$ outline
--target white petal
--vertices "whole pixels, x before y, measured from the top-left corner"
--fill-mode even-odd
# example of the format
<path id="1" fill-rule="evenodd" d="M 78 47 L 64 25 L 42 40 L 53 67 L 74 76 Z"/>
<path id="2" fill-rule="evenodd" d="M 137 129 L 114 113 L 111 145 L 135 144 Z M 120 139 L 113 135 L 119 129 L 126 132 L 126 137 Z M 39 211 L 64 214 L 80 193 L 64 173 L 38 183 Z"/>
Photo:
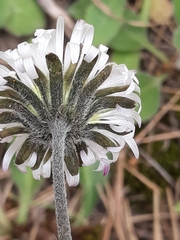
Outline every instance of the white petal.
<path id="1" fill-rule="evenodd" d="M 0 65 L 0 75 L 3 77 L 10 76 L 14 77 L 15 76 L 15 72 L 13 71 L 11 71 L 6 67 L 2 65 Z"/>
<path id="2" fill-rule="evenodd" d="M 23 57 L 24 58 L 31 56 L 32 56 L 33 52 L 32 44 L 26 43 L 28 42 L 22 42 L 24 43 L 20 43 L 17 47 L 18 52 L 19 56 Z"/>
<path id="3" fill-rule="evenodd" d="M 13 49 L 15 50 L 7 50 L 5 53 L 9 56 L 9 60 L 12 59 L 12 60 L 16 60 L 20 58 L 17 48 Z"/>
<path id="4" fill-rule="evenodd" d="M 132 81 L 128 88 L 125 92 L 127 94 L 129 94 L 135 90 L 135 88 L 136 84 Z"/>
<path id="5" fill-rule="evenodd" d="M 19 126 L 17 127 L 21 126 L 19 127 L 24 126 L 20 123 L 10 123 L 6 124 L 0 124 L 0 129 L 9 128 Z M 4 112 L 4 111 L 3 110 L 3 112 Z"/>
<path id="6" fill-rule="evenodd" d="M 110 168 L 110 164 L 105 164 L 103 168 L 103 176 L 106 176 L 109 172 Z"/>
<path id="7" fill-rule="evenodd" d="M 4 142 L 9 143 L 13 140 L 13 136 L 7 136 L 9 137 L 2 138 L 0 141 L 0 143 L 6 143 Z"/>
<path id="8" fill-rule="evenodd" d="M 80 155 L 84 165 L 87 166 L 94 164 L 96 160 L 95 161 L 95 157 L 91 150 L 88 148 L 87 149 L 87 155 L 86 152 L 83 150 L 80 151 Z"/>
<path id="9" fill-rule="evenodd" d="M 103 176 L 106 176 L 108 173 L 110 169 L 110 164 L 106 163 L 105 163 L 102 161 L 100 161 L 98 168 L 95 170 L 93 171 L 103 171 Z"/>
<path id="10" fill-rule="evenodd" d="M 100 52 L 98 56 L 98 57 L 97 61 L 92 70 L 87 79 L 87 81 L 89 81 L 94 78 L 97 73 L 97 71 L 102 70 L 102 68 L 104 68 L 107 61 L 109 57 L 106 53 L 102 53 Z"/>
<path id="11" fill-rule="evenodd" d="M 132 72 L 132 77 L 134 81 L 138 84 L 139 84 L 139 81 L 135 75 L 136 74 L 136 70 L 130 70 L 131 74 Z"/>
<path id="12" fill-rule="evenodd" d="M 40 69 L 43 74 L 49 79 L 49 69 L 48 71 L 46 60 L 44 55 L 42 56 L 38 54 L 37 54 L 35 58 L 34 56 L 34 63 L 37 68 Z"/>
<path id="13" fill-rule="evenodd" d="M 19 170 L 23 173 L 26 173 L 26 165 L 24 164 L 20 164 L 22 165 L 16 165 Z"/>
<path id="14" fill-rule="evenodd" d="M 64 18 L 60 16 L 61 17 L 58 17 L 56 28 L 56 53 L 59 58 L 62 64 L 63 59 L 63 55 L 64 41 Z"/>
<path id="15" fill-rule="evenodd" d="M 97 69 L 100 70 L 103 68 L 104 68 L 104 67 L 107 62 L 109 58 L 109 55 L 105 53 L 102 53 L 99 58 L 97 62 Z"/>
<path id="16" fill-rule="evenodd" d="M 25 161 L 25 165 L 31 168 L 35 165 L 37 158 L 37 153 L 35 152 L 34 151 L 28 159 L 26 163 Z"/>
<path id="17" fill-rule="evenodd" d="M 80 45 L 72 43 L 67 43 L 65 51 L 64 60 L 64 72 L 66 72 L 69 67 L 71 63 L 77 63 L 78 59 L 79 59 L 80 49 Z"/>
<path id="18" fill-rule="evenodd" d="M 70 49 L 70 55 L 72 64 L 77 63 L 78 59 L 79 59 L 80 49 L 80 45 L 72 43 L 69 43 Z"/>
<path id="19" fill-rule="evenodd" d="M 14 68 L 14 61 L 11 56 L 10 53 L 11 55 L 11 51 L 10 50 L 5 52 L 0 51 L 0 58 L 4 60 L 6 62 L 13 68 Z"/>
<path id="20" fill-rule="evenodd" d="M 23 62 L 24 62 L 24 66 L 26 71 L 30 78 L 34 79 L 38 78 L 38 76 L 34 66 L 34 63 L 31 57 L 26 57 L 28 58 L 25 58 Z"/>
<path id="21" fill-rule="evenodd" d="M 35 89 L 35 85 L 33 79 L 30 78 L 26 72 L 23 73 L 17 70 L 16 71 L 21 81 L 27 86 L 33 90 Z"/>
<path id="22" fill-rule="evenodd" d="M 45 178 L 49 178 L 51 175 L 51 162 L 52 158 L 51 158 L 43 165 L 41 175 Z"/>
<path id="23" fill-rule="evenodd" d="M 21 58 L 18 59 L 14 61 L 15 69 L 23 73 L 24 71 L 25 73 L 25 68 L 23 63 L 23 59 Z"/>
<path id="24" fill-rule="evenodd" d="M 122 126 L 134 131 L 135 127 L 134 124 L 121 117 L 119 117 L 118 114 L 116 118 L 110 116 L 105 118 L 103 118 L 100 114 L 99 116 L 99 120 L 98 118 L 94 120 L 95 119 L 90 119 L 87 121 L 91 124 L 98 123 L 103 124 L 107 124 L 116 125 L 121 127 Z M 98 117 L 98 113 L 97 115 L 93 115 Z M 116 128 L 115 125 L 114 128 Z M 120 127 L 119 130 L 120 132 Z M 117 129 L 116 131 L 118 131 Z"/>
<path id="25" fill-rule="evenodd" d="M 115 143 L 116 142 L 121 146 L 125 147 L 124 146 L 125 143 L 123 137 L 119 135 L 117 135 L 117 134 L 104 129 L 94 129 L 92 130 L 100 133 L 107 137 L 113 142 Z M 117 148 L 119 147 L 118 145 Z"/>
<path id="26" fill-rule="evenodd" d="M 94 60 L 97 55 L 98 55 L 99 51 L 96 47 L 92 46 L 91 46 L 89 50 L 85 56 L 84 59 L 87 63 L 89 63 L 93 60 Z"/>
<path id="27" fill-rule="evenodd" d="M 128 94 L 134 90 L 135 90 L 138 92 L 139 92 L 139 88 L 136 81 L 134 79 L 132 75 L 132 72 L 128 70 L 126 66 L 123 64 L 119 65 L 113 64 L 113 67 L 110 75 L 103 83 L 98 89 L 109 88 L 107 87 L 130 85 L 128 89 L 125 91 L 123 91 L 127 94 Z"/>
<path id="28" fill-rule="evenodd" d="M 110 124 L 111 129 L 116 132 L 118 133 L 127 132 L 127 133 L 129 132 L 133 132 L 134 135 L 135 128 L 134 124 L 133 124 L 130 122 L 123 120 L 125 121 L 120 121 L 122 122 L 118 124 L 120 125 L 112 124 Z M 124 126 L 123 124 L 124 122 Z"/>
<path id="29" fill-rule="evenodd" d="M 98 48 L 100 51 L 101 52 L 103 53 L 107 53 L 108 49 L 109 48 L 103 45 L 101 43 Z"/>
<path id="30" fill-rule="evenodd" d="M 8 168 L 13 156 L 14 156 L 15 153 L 19 153 L 17 152 L 21 149 L 20 148 L 26 139 L 28 138 L 29 134 L 20 134 L 22 135 L 18 135 L 14 141 L 8 149 L 5 154 L 3 160 L 2 167 L 4 171 L 7 171 Z"/>
<path id="31" fill-rule="evenodd" d="M 0 76 L 0 85 L 5 85 L 7 82 L 4 78 Z M 0 71 L 1 71 L 1 70 L 0 69 Z"/>
<path id="32" fill-rule="evenodd" d="M 71 36 L 70 42 L 76 43 L 80 43 L 81 42 L 82 32 L 83 26 L 85 23 L 85 21 L 83 20 L 78 20 L 75 25 L 72 33 Z"/>
<path id="33" fill-rule="evenodd" d="M 82 51 L 85 55 L 88 52 L 92 44 L 94 33 L 94 27 L 92 25 L 86 24 L 85 25 L 83 29 L 82 39 L 81 41 L 83 44 Z"/>
<path id="34" fill-rule="evenodd" d="M 120 151 L 121 151 L 125 144 L 125 140 L 124 143 L 124 144 L 120 146 L 116 147 L 107 147 L 107 151 L 108 150 L 113 153 L 118 153 L 118 155 L 117 154 L 115 158 L 119 157 L 118 156 Z"/>
<path id="35" fill-rule="evenodd" d="M 36 180 L 40 180 L 41 178 L 41 174 L 43 166 L 43 162 L 41 161 L 39 168 L 37 168 L 37 169 L 32 171 L 33 176 Z"/>
<path id="36" fill-rule="evenodd" d="M 70 45 L 68 42 L 65 49 L 64 60 L 64 72 L 66 72 L 68 68 L 69 67 L 71 62 L 70 51 Z"/>
<path id="37" fill-rule="evenodd" d="M 134 154 L 136 158 L 139 158 L 139 151 L 136 143 L 134 139 L 132 138 L 126 138 L 128 139 L 125 138 L 126 143 L 128 144 Z"/>
<path id="38" fill-rule="evenodd" d="M 140 128 L 141 125 L 141 118 L 139 114 L 133 109 L 129 109 L 123 108 L 117 104 L 116 107 L 117 111 L 121 113 L 123 115 L 127 117 L 132 117 L 138 124 Z"/>
<path id="39" fill-rule="evenodd" d="M 55 40 L 53 39 L 55 31 L 54 29 L 47 30 L 41 29 L 37 29 L 39 30 L 36 30 L 35 34 L 36 38 L 32 39 L 33 46 L 36 46 L 39 53 L 42 55 L 44 54 L 45 55 L 49 53 L 50 52 L 56 53 L 55 52 L 55 44 L 54 47 L 51 45 L 55 43 Z M 52 48 L 54 49 L 51 49 Z"/>
<path id="40" fill-rule="evenodd" d="M 67 182 L 69 186 L 77 186 L 79 183 L 79 172 L 77 175 L 73 176 L 70 174 L 66 166 L 66 165 L 65 163 L 64 168 Z"/>
<path id="41" fill-rule="evenodd" d="M 106 154 L 108 153 L 108 150 L 103 147 L 95 142 L 88 139 L 83 138 L 85 139 L 83 139 L 87 145 L 91 150 L 94 153 L 96 160 L 105 159 L 109 160 Z"/>
<path id="42" fill-rule="evenodd" d="M 94 34 L 94 28 L 93 26 L 86 23 L 82 20 L 78 20 L 80 21 L 77 21 L 74 27 L 71 37 L 70 42 L 73 43 L 81 44 L 82 42 L 82 53 L 85 54 L 87 53 L 90 48 L 91 47 Z"/>

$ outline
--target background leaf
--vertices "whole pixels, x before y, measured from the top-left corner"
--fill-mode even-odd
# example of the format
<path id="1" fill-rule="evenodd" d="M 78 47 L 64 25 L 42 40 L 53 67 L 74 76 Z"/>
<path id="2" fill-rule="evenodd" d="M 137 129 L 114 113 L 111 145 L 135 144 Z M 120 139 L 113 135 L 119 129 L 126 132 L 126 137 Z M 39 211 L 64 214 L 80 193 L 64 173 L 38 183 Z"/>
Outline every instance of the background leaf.
<path id="1" fill-rule="evenodd" d="M 175 206 L 175 209 L 177 213 L 180 213 L 180 202 L 179 200 Z"/>
<path id="2" fill-rule="evenodd" d="M 125 52 L 132 51 L 141 51 L 139 50 L 145 49 L 152 53 L 153 54 L 159 59 L 163 62 L 167 62 L 168 60 L 165 55 L 161 52 L 148 41 L 145 28 L 131 26 L 126 24 L 122 26 L 119 32 L 109 45 L 110 45 L 111 48 L 117 51 Z"/>
<path id="3" fill-rule="evenodd" d="M 91 0 L 77 0 L 79 1 L 75 1 L 72 5 L 71 4 L 68 10 L 69 14 L 75 18 L 76 19 L 85 19 L 85 15 L 87 11 L 87 7 L 92 4 Z"/>
<path id="4" fill-rule="evenodd" d="M 7 30 L 13 34 L 17 36 L 27 35 L 31 35 L 37 28 L 44 28 L 45 26 L 45 20 L 44 15 L 42 11 L 37 4 L 35 0 L 15 0 L 17 1 L 9 0 L 1 0 L 0 3 L 1 15 L 3 12 L 3 14 L 0 18 L 0 27 L 3 27 Z"/>
<path id="5" fill-rule="evenodd" d="M 0 27 L 1 29 L 4 25 L 5 26 L 7 20 L 10 15 L 11 12 L 10 9 L 7 4 L 7 1 L 3 0 L 1 1 L 0 2 Z"/>
<path id="6" fill-rule="evenodd" d="M 29 168 L 27 168 L 27 170 L 25 174 L 22 173 L 18 170 L 13 161 L 12 160 L 11 169 L 11 175 L 16 186 L 19 192 L 18 198 L 19 206 L 17 221 L 19 224 L 23 224 L 27 220 L 27 216 L 32 199 L 34 195 L 40 187 L 42 185 L 43 181 L 38 181 L 33 178 L 32 174 L 32 170 Z"/>
<path id="7" fill-rule="evenodd" d="M 108 179 L 108 175 L 104 177 L 102 173 L 103 172 L 100 172 L 92 171 L 97 168 L 97 164 L 81 168 L 80 171 L 80 180 L 83 191 L 83 200 L 81 208 L 77 216 L 76 215 L 76 220 L 77 220 L 76 224 L 80 224 L 86 218 L 91 214 L 99 198 L 96 187 L 98 183 L 99 184 L 104 185 L 105 183 Z"/>
<path id="8" fill-rule="evenodd" d="M 139 18 L 142 22 L 147 23 L 148 23 L 149 19 L 150 12 L 151 0 L 146 0 L 142 2 L 142 5 L 141 10 L 139 16 Z"/>
<path id="9" fill-rule="evenodd" d="M 95 46 L 96 46 L 103 43 L 103 44 L 107 44 L 115 37 L 121 26 L 120 21 L 116 20 L 104 13 L 102 9 L 99 8 L 93 4 L 92 4 L 90 5 L 89 5 L 86 11 L 85 18 L 86 21 L 94 26 L 96 26 L 95 29 L 94 41 L 93 42 Z M 125 6 L 124 7 L 125 1 L 121 0 L 121 4 L 119 0 L 108 1 L 110 0 L 103 0 L 102 3 L 104 3 L 104 10 L 107 6 L 107 11 L 111 12 L 113 16 L 113 14 L 118 16 L 122 18 L 124 14 Z"/>
<path id="10" fill-rule="evenodd" d="M 111 40 L 110 47 L 115 50 L 125 52 L 128 51 L 138 51 L 142 49 L 147 41 L 146 32 L 147 31 L 143 28 L 131 26 L 127 24 L 124 24 L 121 28 L 118 33 L 112 41 Z"/>
<path id="11" fill-rule="evenodd" d="M 120 52 L 130 52 L 139 51 L 143 49 L 147 50 L 153 54 L 159 59 L 163 62 L 168 62 L 168 60 L 165 55 L 154 46 L 154 45 L 150 43 L 147 37 L 147 29 L 142 27 L 133 26 L 128 23 L 124 23 L 126 24 L 123 24 L 119 30 L 119 31 L 112 41 L 110 42 L 109 46 L 114 50 Z M 125 14 L 127 21 L 131 21 L 131 20 L 135 21 L 139 21 L 139 17 L 135 14 L 127 10 L 126 9 Z"/>
<path id="12" fill-rule="evenodd" d="M 176 29 L 174 32 L 173 37 L 173 43 L 175 47 L 176 47 L 179 52 L 180 52 L 180 26 L 177 28 Z"/>
<path id="13" fill-rule="evenodd" d="M 172 2 L 174 6 L 174 16 L 176 21 L 179 26 L 180 24 L 180 1 L 178 0 L 172 0 Z"/>
<path id="14" fill-rule="evenodd" d="M 128 68 L 129 69 L 134 69 L 138 70 L 139 69 L 140 53 L 141 52 L 116 52 L 118 51 L 111 53 L 111 60 L 112 62 L 116 62 L 118 64 L 122 64 L 122 63 L 126 65 Z"/>
<path id="15" fill-rule="evenodd" d="M 87 22 L 92 25 L 95 26 L 95 32 L 93 44 L 97 46 L 100 44 L 106 44 L 106 45 L 115 37 L 121 26 L 120 18 L 121 19 L 122 19 L 124 15 L 126 0 L 115 0 L 111 1 L 107 0 L 103 0 L 101 1 L 101 5 L 97 6 L 91 1 L 87 0 L 80 0 L 76 2 L 69 8 L 69 11 L 71 15 L 77 19 L 82 18 Z M 113 16 L 108 16 L 111 15 Z M 107 31 L 108 28 L 108 33 Z"/>
<path id="16" fill-rule="evenodd" d="M 153 117 L 153 115 L 157 112 L 160 105 L 160 87 L 163 80 L 165 80 L 166 76 L 167 75 L 163 75 L 158 77 L 151 76 L 147 74 L 140 72 L 136 74 L 136 75 L 139 80 L 140 84 L 141 94 L 142 108 L 141 115 L 143 123 Z"/>

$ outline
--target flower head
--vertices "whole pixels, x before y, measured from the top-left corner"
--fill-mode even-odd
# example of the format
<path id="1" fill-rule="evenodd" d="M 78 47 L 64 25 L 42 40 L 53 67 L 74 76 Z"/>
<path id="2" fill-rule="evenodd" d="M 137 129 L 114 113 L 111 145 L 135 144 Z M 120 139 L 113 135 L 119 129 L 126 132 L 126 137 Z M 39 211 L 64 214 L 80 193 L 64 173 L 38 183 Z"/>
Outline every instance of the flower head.
<path id="1" fill-rule="evenodd" d="M 141 125 L 141 120 L 139 114 L 141 106 L 139 95 L 140 90 L 138 86 L 138 82 L 134 71 L 129 71 L 124 64 L 107 63 L 109 57 L 105 46 L 101 45 L 97 48 L 92 45 L 94 31 L 94 27 L 81 20 L 79 20 L 74 27 L 71 38 L 64 49 L 64 22 L 62 17 L 58 17 L 56 29 L 52 30 L 46 30 L 40 29 L 35 32 L 35 37 L 30 44 L 26 42 L 19 44 L 15 50 L 9 50 L 5 52 L 0 52 L 0 58 L 4 60 L 10 68 L 0 65 L 0 142 L 6 142 L 11 143 L 4 156 L 3 161 L 3 169 L 7 170 L 11 160 L 15 154 L 15 163 L 22 172 L 26 172 L 26 167 L 31 167 L 34 178 L 39 179 L 41 175 L 46 178 L 50 176 L 51 172 L 52 154 L 52 124 L 57 115 L 60 115 L 67 126 L 67 133 L 65 141 L 64 158 L 64 169 L 67 181 L 69 185 L 77 185 L 79 181 L 79 166 L 88 166 L 98 161 L 99 165 L 96 171 L 103 171 L 104 176 L 108 173 L 111 163 L 116 161 L 120 151 L 124 146 L 126 142 L 134 153 L 135 157 L 138 157 L 138 148 L 133 138 L 135 131 L 135 122 Z"/>

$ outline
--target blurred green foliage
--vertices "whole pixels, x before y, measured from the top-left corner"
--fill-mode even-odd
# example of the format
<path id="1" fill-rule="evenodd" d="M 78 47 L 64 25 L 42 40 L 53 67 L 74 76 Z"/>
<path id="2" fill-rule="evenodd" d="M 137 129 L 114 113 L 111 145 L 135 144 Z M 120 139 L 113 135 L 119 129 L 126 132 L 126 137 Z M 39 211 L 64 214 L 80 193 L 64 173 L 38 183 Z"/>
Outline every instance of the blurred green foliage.
<path id="1" fill-rule="evenodd" d="M 180 1 L 178 0 L 172 0 L 172 1 L 174 8 L 174 16 L 176 21 L 179 26 L 180 24 Z"/>
<path id="2" fill-rule="evenodd" d="M 161 98 L 160 94 L 160 90 L 161 84 L 167 77 L 167 75 L 162 75 L 157 77 L 153 77 L 146 73 L 140 72 L 139 71 L 136 75 L 138 79 L 140 79 L 141 98 L 142 100 L 142 109 L 141 116 L 144 122 L 148 120 L 158 111 L 160 103 L 160 98 Z"/>
<path id="3" fill-rule="evenodd" d="M 15 35 L 18 36 L 30 35 L 34 33 L 35 29 L 40 28 L 44 28 L 45 26 L 45 19 L 43 11 L 40 8 L 35 0 L 1 0 L 0 3 L 0 28 L 3 28 Z"/>
<path id="4" fill-rule="evenodd" d="M 92 212 L 99 198 L 98 195 L 97 188 L 97 184 L 102 185 L 104 185 L 108 180 L 109 175 L 108 175 L 104 177 L 102 173 L 102 172 L 93 171 L 98 168 L 97 164 L 89 166 L 85 167 L 84 167 L 80 169 L 80 180 L 83 192 L 81 209 L 80 210 L 77 215 L 76 218 L 75 222 L 77 225 L 82 223 L 84 219 L 88 217 Z"/>
<path id="5" fill-rule="evenodd" d="M 18 213 L 16 221 L 17 221 L 17 224 L 24 224 L 27 220 L 29 209 L 30 205 L 31 205 L 34 194 L 38 191 L 43 182 L 43 179 L 42 181 L 38 181 L 33 178 L 32 174 L 32 170 L 29 168 L 26 169 L 26 173 L 21 173 L 17 167 L 17 165 L 16 167 L 13 160 L 11 163 L 11 174 L 13 181 L 15 184 L 18 190 L 17 201 L 19 206 L 18 209 Z"/>
<path id="6" fill-rule="evenodd" d="M 176 47 L 179 52 L 180 52 L 180 26 L 178 27 L 177 28 L 174 32 L 173 39 L 173 43 L 175 47 Z"/>
<path id="7" fill-rule="evenodd" d="M 175 209 L 178 214 L 179 212 L 180 214 L 180 201 L 176 204 Z"/>

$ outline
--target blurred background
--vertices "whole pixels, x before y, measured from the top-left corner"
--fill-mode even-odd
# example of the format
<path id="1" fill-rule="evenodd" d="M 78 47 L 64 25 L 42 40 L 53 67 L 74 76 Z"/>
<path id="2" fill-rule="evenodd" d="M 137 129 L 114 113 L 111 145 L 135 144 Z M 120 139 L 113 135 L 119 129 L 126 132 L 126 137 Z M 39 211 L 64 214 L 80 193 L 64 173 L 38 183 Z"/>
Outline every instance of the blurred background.
<path id="1" fill-rule="evenodd" d="M 140 150 L 140 156 L 138 160 L 134 158 L 131 151 L 127 148 L 122 151 L 117 162 L 111 166 L 111 170 L 108 176 L 103 177 L 101 172 L 94 172 L 95 166 L 80 169 L 81 177 L 80 186 L 73 188 L 67 188 L 69 212 L 74 240 L 180 240 L 180 0 L 174 0 L 59 0 L 0 0 L 0 50 L 14 49 L 21 41 L 30 41 L 36 29 L 41 28 L 55 28 L 56 20 L 59 15 L 65 16 L 65 38 L 68 42 L 73 26 L 77 19 L 83 19 L 95 27 L 94 45 L 104 44 L 109 47 L 110 60 L 119 63 L 125 63 L 129 69 L 135 69 L 140 82 L 142 105 L 142 127 L 137 130 L 135 138 Z M 12 163 L 9 171 L 5 173 L 0 169 L 0 240 L 54 240 L 56 235 L 56 228 L 53 199 L 52 179 L 37 181 L 33 179 L 31 171 L 24 174 L 18 171 Z M 6 145 L 0 144 L 0 166 Z"/>

